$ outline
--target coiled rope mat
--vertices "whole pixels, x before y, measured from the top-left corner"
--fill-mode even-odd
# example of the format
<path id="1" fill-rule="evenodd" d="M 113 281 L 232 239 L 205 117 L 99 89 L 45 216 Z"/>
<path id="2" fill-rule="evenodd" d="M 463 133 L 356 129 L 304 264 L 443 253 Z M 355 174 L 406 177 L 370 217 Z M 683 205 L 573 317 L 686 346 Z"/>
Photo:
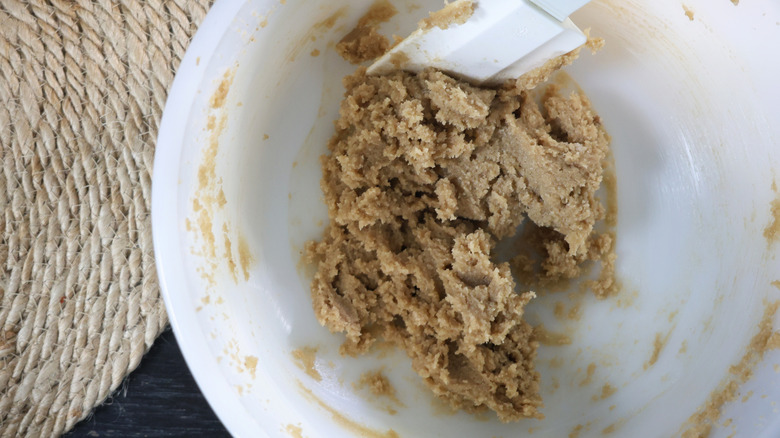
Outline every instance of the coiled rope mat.
<path id="1" fill-rule="evenodd" d="M 4 214 L 0 221 L 0 425 L 0 436 L 58 436 L 72 427 L 110 394 L 136 366 L 168 322 L 158 289 L 153 254 L 150 215 L 151 181 L 155 139 L 168 88 L 190 38 L 205 15 L 211 0 L 1 0 L 0 7 L 0 208 Z"/>

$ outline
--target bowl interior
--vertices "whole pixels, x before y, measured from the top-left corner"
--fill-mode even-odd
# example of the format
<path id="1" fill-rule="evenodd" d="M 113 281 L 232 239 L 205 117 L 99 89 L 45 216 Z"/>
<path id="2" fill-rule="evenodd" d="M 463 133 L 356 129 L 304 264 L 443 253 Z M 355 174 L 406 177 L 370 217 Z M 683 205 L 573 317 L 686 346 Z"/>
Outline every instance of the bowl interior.
<path id="1" fill-rule="evenodd" d="M 171 320 L 193 373 L 220 417 L 234 434 L 282 436 L 301 427 L 304 436 L 340 436 L 345 428 L 359 435 L 384 436 L 391 430 L 405 436 L 566 436 L 580 425 L 580 436 L 646 431 L 651 436 L 673 436 L 719 385 L 729 381 L 729 367 L 740 362 L 769 302 L 780 299 L 778 247 L 765 237 L 780 166 L 780 125 L 774 122 L 780 111 L 777 80 L 780 62 L 761 47 L 780 47 L 780 5 L 771 1 L 746 2 L 736 7 L 728 1 L 689 0 L 692 22 L 678 1 L 596 0 L 571 17 L 577 24 L 608 41 L 596 56 L 586 53 L 566 71 L 589 96 L 612 138 L 618 191 L 617 268 L 623 289 L 617 297 L 599 301 L 587 293 L 543 293 L 526 310 L 529 320 L 572 337 L 571 345 L 540 347 L 537 369 L 541 372 L 545 419 L 502 425 L 493 414 L 453 413 L 431 396 L 403 353 L 383 347 L 363 358 L 340 357 L 338 350 L 343 338 L 319 326 L 312 312 L 309 287 L 313 268 L 300 259 L 305 242 L 320 238 L 328 219 L 320 188 L 320 157 L 326 150 L 342 93 L 341 78 L 355 69 L 336 54 L 333 46 L 371 5 L 365 1 L 276 2 L 255 0 L 227 5 L 225 0 L 209 14 L 223 17 L 205 22 L 177 74 L 188 77 L 190 93 L 173 91 L 165 111 L 179 113 L 182 122 L 156 160 L 155 203 L 165 204 L 154 217 L 156 247 Z M 780 400 L 776 368 L 780 353 L 772 351 L 753 370 L 753 378 L 739 388 L 737 401 L 726 406 L 713 436 L 776 434 L 780 430 L 773 405 Z M 387 34 L 407 34 L 427 11 L 441 7 L 439 0 L 394 1 L 399 13 L 380 29 Z M 383 369 L 397 391 L 399 404 L 376 400 L 354 385 L 364 371 Z M 561 321 L 552 314 L 556 302 L 582 308 L 582 319 Z M 320 380 L 299 367 L 293 351 L 306 349 Z M 606 384 L 616 390 L 610 397 L 600 397 Z M 596 366 L 591 378 L 586 380 L 588 365 Z"/>

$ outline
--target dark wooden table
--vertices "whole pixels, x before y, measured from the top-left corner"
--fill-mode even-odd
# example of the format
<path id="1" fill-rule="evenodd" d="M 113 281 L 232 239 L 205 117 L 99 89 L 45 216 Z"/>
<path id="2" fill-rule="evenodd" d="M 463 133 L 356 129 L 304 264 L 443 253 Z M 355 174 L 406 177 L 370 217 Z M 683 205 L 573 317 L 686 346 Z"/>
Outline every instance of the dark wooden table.
<path id="1" fill-rule="evenodd" d="M 92 416 L 78 424 L 73 430 L 64 436 L 68 438 L 92 437 L 120 437 L 124 438 L 147 437 L 226 437 L 230 436 L 213 412 L 198 388 L 182 356 L 173 334 L 169 329 L 157 340 L 140 365 L 106 403 L 95 410 Z"/>

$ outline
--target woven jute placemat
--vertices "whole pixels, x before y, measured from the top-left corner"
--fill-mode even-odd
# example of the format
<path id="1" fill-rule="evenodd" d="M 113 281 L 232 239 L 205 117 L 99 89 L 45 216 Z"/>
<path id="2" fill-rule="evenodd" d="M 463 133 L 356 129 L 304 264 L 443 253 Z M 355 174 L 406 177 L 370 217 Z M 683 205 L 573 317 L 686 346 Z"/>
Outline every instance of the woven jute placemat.
<path id="1" fill-rule="evenodd" d="M 150 216 L 151 180 L 155 141 L 167 92 L 188 43 L 212 0 L 1 0 L 0 5 L 0 205 L 4 216 L 0 220 L 0 422 L 0 436 L 56 436 L 65 432 L 99 405 L 138 364 L 167 323 L 155 273 Z"/>

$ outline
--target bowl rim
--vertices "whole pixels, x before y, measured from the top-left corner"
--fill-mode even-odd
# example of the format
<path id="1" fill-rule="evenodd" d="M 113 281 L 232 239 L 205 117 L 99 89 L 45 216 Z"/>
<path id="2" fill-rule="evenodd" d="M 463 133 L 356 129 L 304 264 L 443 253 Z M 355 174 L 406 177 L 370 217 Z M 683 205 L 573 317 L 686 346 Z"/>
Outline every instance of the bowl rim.
<path id="1" fill-rule="evenodd" d="M 205 345 L 198 337 L 184 334 L 200 330 L 195 311 L 189 296 L 181 291 L 181 285 L 187 284 L 183 262 L 180 256 L 180 226 L 182 222 L 177 208 L 180 189 L 177 172 L 170 172 L 170 169 L 178 169 L 184 146 L 185 133 L 190 113 L 180 108 L 191 108 L 195 101 L 198 90 L 204 79 L 210 59 L 214 57 L 221 38 L 233 24 L 244 3 L 226 0 L 217 0 L 210 9 L 194 35 L 177 70 L 164 107 L 155 149 L 152 183 L 151 221 L 153 242 L 158 280 L 170 324 L 187 365 L 196 383 L 212 409 L 232 436 L 269 437 L 267 431 L 256 428 L 256 423 L 247 410 L 237 398 L 223 396 L 232 393 L 232 387 Z"/>

